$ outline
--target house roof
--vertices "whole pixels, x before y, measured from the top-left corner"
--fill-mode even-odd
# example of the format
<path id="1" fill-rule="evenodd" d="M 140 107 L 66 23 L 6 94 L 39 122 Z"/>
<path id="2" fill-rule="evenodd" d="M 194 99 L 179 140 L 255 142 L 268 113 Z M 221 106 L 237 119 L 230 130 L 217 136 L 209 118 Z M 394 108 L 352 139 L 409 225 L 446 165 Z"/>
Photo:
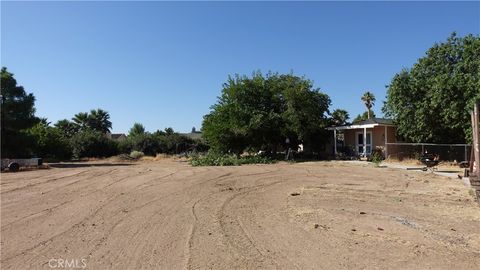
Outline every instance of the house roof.
<path id="1" fill-rule="evenodd" d="M 376 126 L 394 126 L 394 124 L 392 119 L 380 118 L 372 118 L 352 124 L 345 125 L 339 126 L 328 127 L 327 129 L 330 130 L 334 130 L 353 129 L 368 128 L 372 128 Z"/>
<path id="2" fill-rule="evenodd" d="M 123 136 L 126 137 L 126 135 L 122 133 L 117 133 L 119 134 L 111 134 L 111 138 L 113 139 L 117 139 Z"/>
<path id="3" fill-rule="evenodd" d="M 357 125 L 373 124 L 388 125 L 394 125 L 392 119 L 380 118 L 371 118 L 369 119 L 355 123 Z"/>

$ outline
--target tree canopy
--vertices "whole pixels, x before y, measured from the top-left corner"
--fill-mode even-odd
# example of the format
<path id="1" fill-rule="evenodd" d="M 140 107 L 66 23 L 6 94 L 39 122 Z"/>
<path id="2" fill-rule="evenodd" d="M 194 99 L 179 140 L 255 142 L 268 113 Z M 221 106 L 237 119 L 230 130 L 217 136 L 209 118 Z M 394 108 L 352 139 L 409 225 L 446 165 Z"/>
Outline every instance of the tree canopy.
<path id="1" fill-rule="evenodd" d="M 371 108 L 374 106 L 376 99 L 374 95 L 374 94 L 369 91 L 367 91 L 362 95 L 361 99 L 364 103 L 365 106 L 367 110 L 367 119 L 369 119 L 372 117 L 372 113 Z"/>
<path id="2" fill-rule="evenodd" d="M 471 138 L 470 112 L 476 99 L 480 101 L 480 37 L 471 35 L 459 38 L 454 32 L 445 42 L 435 45 L 427 51 L 425 56 L 419 59 L 411 69 L 404 69 L 393 77 L 387 91 L 387 99 L 382 111 L 389 117 L 394 118 L 398 128 L 398 133 L 408 140 L 415 142 L 456 143 L 463 143 Z"/>
<path id="3" fill-rule="evenodd" d="M 25 91 L 23 87 L 18 85 L 12 73 L 8 72 L 4 66 L 1 70 L 1 123 L 1 150 L 2 157 L 26 157 L 30 155 L 33 142 L 34 144 L 32 137 L 28 134 L 27 130 L 40 122 L 40 119 L 35 116 L 35 106 L 34 108 L 35 99 L 34 95 Z"/>
<path id="4" fill-rule="evenodd" d="M 79 130 L 84 130 L 88 129 L 96 131 L 104 134 L 109 132 L 112 126 L 112 124 L 110 120 L 110 116 L 108 112 L 101 109 L 96 109 L 89 112 L 85 112 L 77 113 L 72 119 L 73 122 Z"/>
<path id="5" fill-rule="evenodd" d="M 343 125 L 348 123 L 348 119 L 350 118 L 349 114 L 346 110 L 340 109 L 336 109 L 332 112 L 331 117 L 333 126 L 334 125 Z"/>
<path id="6" fill-rule="evenodd" d="M 325 131 L 324 127 L 328 125 L 328 108 L 331 102 L 329 97 L 318 89 L 313 87 L 313 83 L 307 79 L 289 74 L 283 75 L 275 73 L 264 75 L 258 72 L 250 77 L 237 75 L 233 77 L 229 77 L 223 88 L 217 103 L 211 107 L 211 112 L 204 117 L 202 130 L 204 138 L 214 151 L 240 153 L 246 150 L 275 152 L 278 147 L 285 146 L 287 137 L 292 145 L 303 143 L 306 150 L 314 151 L 323 146 Z"/>

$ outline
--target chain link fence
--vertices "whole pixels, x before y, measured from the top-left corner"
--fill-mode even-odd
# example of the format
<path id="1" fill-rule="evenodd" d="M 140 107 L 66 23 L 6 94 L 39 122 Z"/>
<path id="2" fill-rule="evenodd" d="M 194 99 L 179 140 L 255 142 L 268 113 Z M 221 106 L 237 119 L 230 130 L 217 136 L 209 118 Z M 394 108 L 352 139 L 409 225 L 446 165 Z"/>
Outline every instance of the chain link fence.
<path id="1" fill-rule="evenodd" d="M 434 154 L 439 156 L 440 160 L 445 161 L 457 162 L 470 161 L 471 149 L 472 149 L 471 145 L 465 144 L 444 144 L 422 143 L 387 143 L 386 145 L 388 158 L 401 160 L 406 159 L 418 159 L 425 153 Z"/>

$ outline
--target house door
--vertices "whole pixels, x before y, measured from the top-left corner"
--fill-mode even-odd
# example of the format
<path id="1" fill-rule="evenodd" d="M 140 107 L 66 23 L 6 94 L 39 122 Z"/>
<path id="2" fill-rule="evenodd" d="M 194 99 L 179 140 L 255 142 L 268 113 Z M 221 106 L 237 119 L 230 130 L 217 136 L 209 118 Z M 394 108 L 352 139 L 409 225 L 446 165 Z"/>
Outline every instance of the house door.
<path id="1" fill-rule="evenodd" d="M 358 154 L 363 154 L 364 148 L 365 146 L 367 155 L 370 155 L 372 150 L 372 146 L 371 141 L 372 143 L 372 134 L 371 132 L 367 132 L 366 135 L 366 142 L 364 142 L 363 132 L 357 132 L 356 135 L 356 149 Z"/>

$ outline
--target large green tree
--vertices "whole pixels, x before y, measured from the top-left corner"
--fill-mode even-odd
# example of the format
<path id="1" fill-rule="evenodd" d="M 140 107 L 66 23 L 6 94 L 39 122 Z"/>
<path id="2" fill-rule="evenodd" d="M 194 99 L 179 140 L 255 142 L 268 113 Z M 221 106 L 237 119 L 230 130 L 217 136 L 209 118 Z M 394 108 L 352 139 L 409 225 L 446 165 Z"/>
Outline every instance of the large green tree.
<path id="1" fill-rule="evenodd" d="M 1 157 L 28 157 L 31 153 L 34 142 L 27 130 L 39 122 L 39 119 L 35 115 L 35 107 L 34 109 L 35 97 L 30 93 L 26 93 L 23 87 L 18 85 L 12 73 L 8 72 L 4 66 L 1 70 Z"/>
<path id="2" fill-rule="evenodd" d="M 328 124 L 327 114 L 330 103 L 329 97 L 313 87 L 313 83 L 309 80 L 291 74 L 283 75 L 272 73 L 265 75 L 255 72 L 252 77 L 242 76 L 229 77 L 228 81 L 223 86 L 222 92 L 216 104 L 211 107 L 211 112 L 205 116 L 202 129 L 204 137 L 213 150 L 223 152 L 231 152 L 239 154 L 246 150 L 274 152 L 280 147 L 285 146 L 286 138 L 290 140 L 291 146 L 303 142 L 306 150 L 317 150 L 322 144 L 325 133 L 324 127 Z"/>
<path id="3" fill-rule="evenodd" d="M 398 133 L 408 140 L 415 142 L 456 143 L 463 143 L 469 140 L 471 136 L 470 114 L 475 100 L 480 100 L 480 37 L 471 35 L 459 38 L 454 32 L 446 41 L 435 45 L 427 51 L 426 55 L 418 60 L 411 69 L 405 69 L 394 76 L 387 90 L 387 98 L 383 110 L 386 115 L 395 119 L 398 129 Z"/>
<path id="4" fill-rule="evenodd" d="M 72 155 L 72 151 L 67 137 L 65 137 L 61 129 L 54 127 L 50 126 L 48 122 L 43 118 L 42 121 L 33 127 L 28 130 L 28 132 L 33 138 L 35 142 L 33 149 L 33 152 L 36 156 L 44 158 L 50 158 L 57 159 L 61 160 L 70 159 Z"/>

